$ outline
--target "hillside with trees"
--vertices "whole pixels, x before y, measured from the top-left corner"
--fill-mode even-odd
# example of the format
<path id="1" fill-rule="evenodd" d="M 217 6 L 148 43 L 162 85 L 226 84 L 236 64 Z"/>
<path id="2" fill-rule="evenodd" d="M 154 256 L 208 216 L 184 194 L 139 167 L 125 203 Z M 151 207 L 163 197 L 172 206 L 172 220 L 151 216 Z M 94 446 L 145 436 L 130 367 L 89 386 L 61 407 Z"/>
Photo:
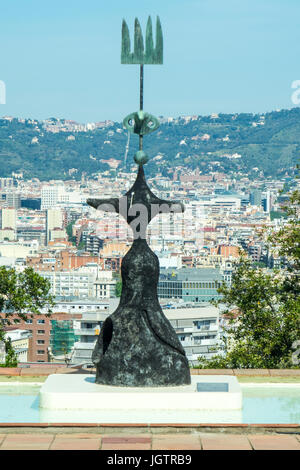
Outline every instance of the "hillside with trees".
<path id="1" fill-rule="evenodd" d="M 299 159 L 300 143 L 300 108 L 296 107 L 289 110 L 276 111 L 264 114 L 223 114 L 208 116 L 194 116 L 190 118 L 181 117 L 173 120 L 161 119 L 161 126 L 157 131 L 144 139 L 144 147 L 150 158 L 147 167 L 147 174 L 152 175 L 159 173 L 166 175 L 170 168 L 181 167 L 193 170 L 197 168 L 204 174 L 213 171 L 241 173 L 256 176 L 259 171 L 265 176 L 279 177 L 286 174 L 292 175 L 296 164 Z M 124 157 L 128 134 L 121 123 L 112 123 L 108 126 L 86 131 L 70 131 L 50 132 L 44 122 L 26 119 L 12 119 L 2 118 L 0 122 L 0 177 L 10 176 L 12 172 L 23 172 L 24 178 L 36 177 L 42 180 L 59 179 L 80 178 L 83 172 L 90 175 L 112 169 L 107 161 L 112 159 L 120 161 L 119 168 L 124 167 Z M 138 148 L 138 136 L 131 136 L 127 164 L 127 170 L 133 163 L 133 156 Z M 63 129 L 64 121 L 51 118 L 54 122 L 59 122 Z"/>

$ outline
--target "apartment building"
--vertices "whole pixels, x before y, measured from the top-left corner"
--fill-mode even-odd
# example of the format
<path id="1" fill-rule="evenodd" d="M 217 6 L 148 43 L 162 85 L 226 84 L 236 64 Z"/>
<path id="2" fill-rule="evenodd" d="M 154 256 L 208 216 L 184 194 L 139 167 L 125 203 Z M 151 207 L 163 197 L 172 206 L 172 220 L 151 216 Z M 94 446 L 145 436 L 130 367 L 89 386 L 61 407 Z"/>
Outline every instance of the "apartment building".
<path id="1" fill-rule="evenodd" d="M 51 286 L 51 294 L 57 297 L 72 298 L 70 297 L 85 298 L 94 298 L 94 283 L 96 279 L 96 272 L 84 272 L 78 271 L 72 270 L 74 271 L 40 271 L 38 272 L 41 276 L 49 281 Z"/>
<path id="2" fill-rule="evenodd" d="M 169 320 L 174 329 L 186 352 L 187 357 L 191 364 L 197 364 L 199 356 L 210 358 L 215 354 L 219 346 L 219 309 L 208 304 L 190 308 L 184 307 L 180 304 L 175 307 L 171 303 L 168 308 L 163 308 L 163 312 Z M 81 316 L 80 320 L 77 320 L 76 333 L 79 339 L 74 346 L 74 352 L 72 358 L 72 363 L 91 363 L 92 353 L 98 336 L 105 320 L 117 307 L 120 299 L 110 299 L 109 302 L 100 302 L 87 301 L 82 303 L 78 303 L 78 308 L 80 305 Z"/>
<path id="3" fill-rule="evenodd" d="M 65 189 L 63 185 L 59 185 L 58 184 L 54 185 L 46 185 L 42 187 L 41 194 L 41 210 L 45 210 L 53 208 L 59 201 L 61 201 L 63 196 L 65 192 Z"/>
<path id="4" fill-rule="evenodd" d="M 27 362 L 49 362 L 49 356 L 48 352 L 50 344 L 51 320 L 70 320 L 81 317 L 78 315 L 62 313 L 53 313 L 50 318 L 44 314 L 34 315 L 33 318 L 28 317 L 27 321 L 21 320 L 16 315 L 12 315 L 11 321 L 20 320 L 17 327 L 21 330 L 25 330 L 31 334 L 31 346 L 28 351 Z M 0 312 L 0 318 L 5 318 L 5 314 Z"/>
<path id="5" fill-rule="evenodd" d="M 78 340 L 74 345 L 74 351 L 72 357 L 72 363 L 76 364 L 79 363 L 91 363 L 92 353 L 103 323 L 109 314 L 111 314 L 116 308 L 119 299 L 116 299 L 110 302 L 108 301 L 96 302 L 91 300 L 74 304 L 81 313 L 81 318 L 76 323 L 76 333 Z"/>
<path id="6" fill-rule="evenodd" d="M 32 337 L 31 333 L 27 330 L 17 328 L 15 329 L 10 329 L 6 330 L 5 336 L 11 340 L 11 344 L 15 352 L 20 363 L 28 361 L 29 352 L 32 347 Z"/>
<path id="7" fill-rule="evenodd" d="M 184 268 L 180 269 L 161 269 L 158 286 L 158 298 L 181 299 L 186 302 L 192 302 L 199 303 L 221 298 L 221 297 L 217 290 L 220 287 L 223 280 L 223 276 L 219 269 L 209 268 Z"/>
<path id="8" fill-rule="evenodd" d="M 198 361 L 198 357 L 203 357 L 208 359 L 215 355 L 219 347 L 220 332 L 219 331 L 219 309 L 208 304 L 189 308 L 163 309 L 164 313 L 169 320 L 184 348 L 188 359 L 194 366 Z"/>

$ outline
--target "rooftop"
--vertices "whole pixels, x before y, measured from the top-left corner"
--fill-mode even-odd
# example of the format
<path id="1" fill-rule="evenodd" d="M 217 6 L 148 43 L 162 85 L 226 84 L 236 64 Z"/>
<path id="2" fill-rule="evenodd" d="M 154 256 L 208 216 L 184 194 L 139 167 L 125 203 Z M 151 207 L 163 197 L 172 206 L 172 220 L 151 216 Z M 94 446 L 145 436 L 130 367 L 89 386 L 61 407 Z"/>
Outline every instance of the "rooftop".
<path id="1" fill-rule="evenodd" d="M 169 320 L 182 319 L 199 319 L 199 317 L 218 317 L 219 313 L 219 309 L 213 306 L 201 306 L 194 308 L 187 308 L 167 309 L 163 310 L 164 314 L 166 315 Z"/>

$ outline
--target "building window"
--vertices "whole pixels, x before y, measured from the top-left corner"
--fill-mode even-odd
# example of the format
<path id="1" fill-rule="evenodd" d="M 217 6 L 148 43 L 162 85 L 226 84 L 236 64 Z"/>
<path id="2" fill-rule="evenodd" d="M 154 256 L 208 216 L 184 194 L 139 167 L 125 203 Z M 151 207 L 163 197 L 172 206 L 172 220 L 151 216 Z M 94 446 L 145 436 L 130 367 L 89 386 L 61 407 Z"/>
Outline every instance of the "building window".
<path id="1" fill-rule="evenodd" d="M 40 334 L 45 334 L 45 330 L 37 330 L 37 333 Z"/>
<path id="2" fill-rule="evenodd" d="M 41 319 L 38 319 L 37 322 L 39 324 L 45 324 L 45 320 Z"/>
<path id="3" fill-rule="evenodd" d="M 45 344 L 45 341 L 43 340 L 37 340 L 37 344 Z"/>
<path id="4" fill-rule="evenodd" d="M 32 319 L 28 319 L 26 322 L 26 324 L 32 324 L 33 322 L 33 320 Z"/>
<path id="5" fill-rule="evenodd" d="M 45 354 L 45 350 L 37 350 L 37 354 Z"/>

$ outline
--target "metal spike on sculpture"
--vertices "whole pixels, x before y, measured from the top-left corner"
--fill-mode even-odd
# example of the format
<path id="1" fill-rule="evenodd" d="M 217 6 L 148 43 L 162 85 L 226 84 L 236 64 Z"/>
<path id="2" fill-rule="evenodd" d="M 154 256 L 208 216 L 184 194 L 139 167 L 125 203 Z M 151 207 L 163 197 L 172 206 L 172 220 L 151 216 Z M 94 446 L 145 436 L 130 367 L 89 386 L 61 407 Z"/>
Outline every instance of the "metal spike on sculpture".
<path id="1" fill-rule="evenodd" d="M 157 295 L 157 288 L 159 276 L 159 261 L 146 242 L 146 231 L 148 223 L 158 214 L 168 212 L 183 212 L 183 206 L 180 202 L 163 200 L 154 195 L 146 183 L 143 166 L 149 159 L 143 149 L 143 136 L 159 128 L 159 120 L 143 110 L 143 98 L 144 64 L 163 64 L 163 39 L 160 21 L 157 17 L 156 30 L 156 44 L 154 48 L 151 17 L 149 17 L 146 30 L 146 45 L 145 49 L 140 22 L 135 18 L 134 52 L 131 52 L 129 29 L 124 19 L 122 26 L 122 41 L 121 64 L 140 64 L 140 110 L 125 117 L 123 124 L 132 133 L 139 134 L 139 149 L 133 157 L 138 166 L 138 174 L 135 182 L 129 191 L 119 198 L 103 199 L 88 199 L 87 203 L 94 208 L 123 215 L 133 231 L 134 240 L 131 248 L 123 259 L 121 268 L 122 282 L 122 292 L 118 308 L 105 320 L 93 352 L 92 359 L 96 367 L 96 383 L 109 385 L 133 387 L 173 386 L 191 383 L 189 365 L 183 348 L 174 330 L 161 309 Z"/>

